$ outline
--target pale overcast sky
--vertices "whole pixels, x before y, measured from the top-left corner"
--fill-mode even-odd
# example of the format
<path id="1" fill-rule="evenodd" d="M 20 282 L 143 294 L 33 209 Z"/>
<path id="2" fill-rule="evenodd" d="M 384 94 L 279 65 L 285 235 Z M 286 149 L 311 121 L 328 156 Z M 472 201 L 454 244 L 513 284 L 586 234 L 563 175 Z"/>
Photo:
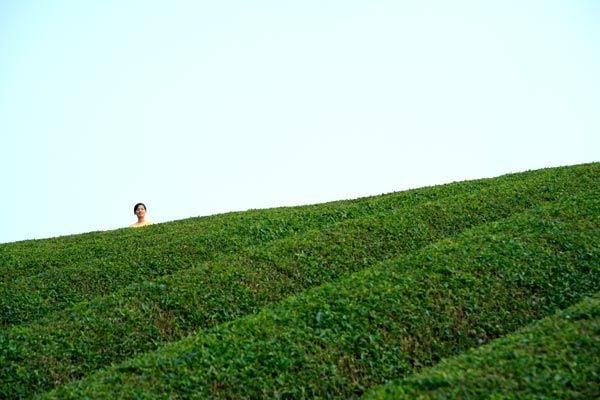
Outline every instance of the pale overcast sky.
<path id="1" fill-rule="evenodd" d="M 455 181 L 494 176 L 531 169 L 600 161 L 600 0 L 433 1 L 368 0 L 240 1 L 150 1 L 4 0 L 0 2 L 0 243 L 119 228 L 134 223 L 133 204 L 140 201 L 148 204 L 148 219 L 159 222 L 230 211 L 316 203 L 360 197 Z"/>

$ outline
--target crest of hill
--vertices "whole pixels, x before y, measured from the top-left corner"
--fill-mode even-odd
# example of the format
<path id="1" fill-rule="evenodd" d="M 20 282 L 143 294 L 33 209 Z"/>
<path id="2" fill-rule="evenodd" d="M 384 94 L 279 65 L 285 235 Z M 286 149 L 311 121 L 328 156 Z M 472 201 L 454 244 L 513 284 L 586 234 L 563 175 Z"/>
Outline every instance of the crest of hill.
<path id="1" fill-rule="evenodd" d="M 6 326 L 28 322 L 72 304 L 108 294 L 133 284 L 151 280 L 237 253 L 243 249 L 262 246 L 284 238 L 301 236 L 312 231 L 324 232 L 338 224 L 369 218 L 377 218 L 382 221 L 402 215 L 416 216 L 416 210 L 432 221 L 442 213 L 462 220 L 455 223 L 455 230 L 488 220 L 509 215 L 512 211 L 544 201 L 555 199 L 597 181 L 598 163 L 577 166 L 546 169 L 486 179 L 413 190 L 375 197 L 310 206 L 240 212 L 166 223 L 137 230 L 127 229 L 0 245 L 0 263 L 2 270 L 0 277 L 0 326 Z M 494 213 L 488 217 L 476 207 L 496 201 Z M 447 198 L 457 207 L 451 212 L 441 211 Z"/>

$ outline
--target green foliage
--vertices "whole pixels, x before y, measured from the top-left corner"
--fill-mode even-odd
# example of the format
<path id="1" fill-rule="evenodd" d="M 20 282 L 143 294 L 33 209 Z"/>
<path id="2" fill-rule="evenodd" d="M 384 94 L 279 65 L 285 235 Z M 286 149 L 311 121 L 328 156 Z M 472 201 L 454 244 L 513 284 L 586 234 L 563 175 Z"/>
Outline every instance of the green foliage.
<path id="1" fill-rule="evenodd" d="M 600 357 L 600 293 L 592 298 L 587 298 L 578 304 L 508 336 L 494 341 L 490 344 L 442 361 L 435 366 L 401 380 L 370 391 L 364 398 L 369 400 L 384 399 L 478 399 L 482 398 L 499 399 L 595 399 L 600 398 L 600 382 L 598 361 Z"/>
<path id="2" fill-rule="evenodd" d="M 13 243 L 0 245 L 0 327 L 30 322 L 77 303 L 117 291 L 134 283 L 140 283 L 216 260 L 250 246 L 259 246 L 274 240 L 316 229 L 324 229 L 329 225 L 380 212 L 409 208 L 419 203 L 498 184 L 492 180 L 480 180 L 349 201 L 343 201 L 311 206 L 240 212 L 154 225 L 141 230 L 127 229 Z"/>
<path id="3" fill-rule="evenodd" d="M 597 285 L 599 206 L 593 201 L 600 178 L 600 163 L 535 171 L 496 178 L 420 189 L 369 198 L 310 206 L 248 211 L 167 223 L 136 230 L 130 229 L 0 245 L 0 315 L 3 327 L 0 334 L 0 398 L 21 398 L 81 379 L 110 364 L 137 365 L 135 355 L 147 353 L 148 360 L 162 370 L 162 359 L 176 366 L 169 373 L 178 376 L 182 367 L 193 365 L 188 373 L 203 376 L 205 366 L 215 378 L 211 393 L 217 397 L 271 397 L 356 396 L 370 386 L 432 364 L 440 358 L 507 333 L 559 307 L 570 305 Z M 462 276 L 457 282 L 484 296 L 496 283 L 478 279 L 468 268 L 517 262 L 502 252 L 510 250 L 529 263 L 517 277 L 515 293 L 499 290 L 500 308 L 482 306 L 487 315 L 467 298 L 455 297 L 459 311 L 451 311 L 443 330 L 423 307 L 442 298 L 447 279 Z M 384 282 L 391 269 L 401 274 L 406 295 L 395 319 L 423 319 L 412 331 L 398 330 L 391 322 L 375 335 L 355 329 L 356 323 L 368 327 L 378 313 L 398 306 L 398 287 L 388 288 Z M 195 378 L 185 375 L 173 383 L 154 369 L 144 376 L 151 382 L 184 397 L 202 391 Z M 417 297 L 409 295 L 419 285 L 420 270 L 442 254 L 455 252 L 431 278 L 434 290 L 426 286 Z M 478 331 L 462 333 L 452 343 L 453 325 L 472 314 L 482 324 Z M 332 314 L 329 296 L 341 296 L 340 306 L 346 322 L 332 331 L 326 326 Z M 253 345 L 264 346 L 264 339 L 273 352 L 255 359 L 252 351 L 228 341 L 250 339 Z M 230 357 L 242 358 L 247 383 L 228 365 L 231 376 L 226 378 L 216 365 L 231 363 Z M 429 355 L 394 355 L 385 349 L 403 350 L 415 343 Z M 444 334 L 432 344 L 422 344 L 406 332 L 416 335 Z M 324 387 L 307 386 L 288 369 L 318 380 Z M 220 379 L 250 388 L 245 395 L 225 388 Z M 109 369 L 124 397 L 128 388 L 119 383 L 129 375 Z M 303 315 L 321 328 L 306 331 L 296 316 Z M 271 377 L 255 380 L 252 362 L 266 365 L 259 370 Z M 229 338 L 215 351 L 212 337 Z M 90 392 L 92 398 L 113 396 L 108 392 Z M 193 341 L 210 353 L 185 347 Z M 245 338 L 229 339 L 231 329 Z M 197 367 L 197 358 L 206 356 L 202 369 Z M 270 332 L 255 328 L 258 320 Z M 322 363 L 335 363 L 333 373 Z M 134 387 L 129 397 L 137 397 L 138 387 Z M 529 303 L 533 307 L 527 312 L 521 308 Z M 399 333 L 407 343 L 397 343 Z M 284 354 L 287 349 L 299 360 Z M 333 382 L 323 382 L 331 374 Z M 291 294 L 305 293 L 286 300 Z"/>
<path id="4" fill-rule="evenodd" d="M 186 398 L 347 398 L 359 396 L 369 387 L 413 372 L 418 369 L 506 334 L 600 290 L 600 197 L 596 190 L 589 193 L 516 214 L 505 220 L 482 225 L 409 254 L 392 259 L 265 307 L 257 314 L 236 319 L 96 373 L 46 394 L 44 398 L 112 398 L 116 393 L 127 398 L 162 398 L 171 396 Z"/>

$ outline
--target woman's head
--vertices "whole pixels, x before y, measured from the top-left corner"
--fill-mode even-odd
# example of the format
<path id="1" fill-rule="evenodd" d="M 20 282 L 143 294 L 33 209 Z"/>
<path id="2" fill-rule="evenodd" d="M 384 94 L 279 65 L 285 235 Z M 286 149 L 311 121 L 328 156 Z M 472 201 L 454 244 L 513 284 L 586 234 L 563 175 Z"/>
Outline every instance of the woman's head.
<path id="1" fill-rule="evenodd" d="M 143 210 L 147 210 L 147 209 L 144 203 L 137 203 L 134 207 L 134 214 L 136 214 L 138 210 L 138 208 L 143 208 Z"/>

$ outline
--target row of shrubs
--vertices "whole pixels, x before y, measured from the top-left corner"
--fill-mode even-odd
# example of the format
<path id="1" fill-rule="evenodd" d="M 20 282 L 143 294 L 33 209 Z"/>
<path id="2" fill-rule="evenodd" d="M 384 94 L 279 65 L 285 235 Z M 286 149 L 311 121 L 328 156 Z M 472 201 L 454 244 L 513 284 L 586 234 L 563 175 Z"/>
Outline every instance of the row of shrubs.
<path id="1" fill-rule="evenodd" d="M 600 382 L 598 361 L 600 356 L 600 292 L 593 297 L 587 298 L 580 303 L 506 337 L 494 341 L 490 344 L 442 361 L 435 366 L 396 382 L 374 389 L 364 396 L 364 400 L 405 399 L 500 399 L 504 398 L 527 399 L 600 399 Z"/>
<path id="2" fill-rule="evenodd" d="M 593 174 L 581 173 L 579 179 L 556 179 L 555 175 L 547 173 L 528 180 L 507 180 L 480 190 L 457 194 L 415 206 L 371 214 L 330 225 L 325 229 L 315 230 L 259 245 L 250 246 L 229 256 L 150 281 L 132 285 L 119 291 L 50 314 L 37 322 L 4 330 L 0 335 L 0 363 L 5 366 L 0 371 L 0 379 L 8 384 L 0 395 L 11 398 L 27 395 L 82 376 L 96 369 L 146 351 L 194 332 L 257 311 L 263 306 L 305 289 L 361 269 L 396 255 L 408 253 L 443 238 L 484 222 L 496 220 L 544 201 L 568 190 L 574 193 L 589 190 Z"/>
<path id="3" fill-rule="evenodd" d="M 116 291 L 133 283 L 142 282 L 216 259 L 249 246 L 261 245 L 294 234 L 300 234 L 309 230 L 320 229 L 339 222 L 393 209 L 406 209 L 423 202 L 483 188 L 493 184 L 491 179 L 407 191 L 389 195 L 319 205 L 232 213 L 160 224 L 140 230 L 124 229 L 42 240 L 28 241 L 0 245 L 0 327 L 29 322 L 72 304 Z M 525 179 L 518 175 L 513 180 Z M 541 172 L 530 172 L 535 175 Z"/>
<path id="4" fill-rule="evenodd" d="M 141 264 L 152 263 L 155 256 L 179 255 L 180 247 L 188 246 L 196 250 L 192 254 L 195 260 L 211 259 L 215 252 L 233 252 L 243 247 L 286 236 L 291 232 L 301 232 L 307 229 L 313 229 L 374 212 L 409 206 L 494 185 L 500 181 L 526 179 L 539 174 L 551 174 L 572 173 L 570 168 L 561 167 L 509 175 L 496 178 L 460 182 L 439 186 L 421 188 L 383 195 L 314 205 L 234 212 L 203 217 L 192 218 L 155 225 L 143 232 L 126 228 L 101 232 L 95 232 L 38 240 L 31 240 L 0 244 L 0 263 L 3 273 L 0 277 L 0 283 L 9 282 L 19 278 L 35 276 L 50 269 L 55 270 L 79 263 L 84 270 L 87 264 L 99 259 L 113 262 Z M 578 167 L 586 170 L 583 165 Z"/>
<path id="5" fill-rule="evenodd" d="M 589 190 L 592 174 L 580 173 L 580 179 L 558 179 L 553 175 L 538 175 L 533 182 L 512 180 L 477 191 L 464 193 L 404 209 L 382 212 L 330 225 L 327 229 L 311 231 L 261 245 L 250 246 L 227 257 L 148 282 L 144 282 L 49 315 L 37 322 L 4 330 L 0 336 L 0 362 L 4 367 L 0 372 L 0 380 L 7 383 L 1 395 L 11 398 L 27 395 L 82 376 L 93 370 L 182 337 L 198 329 L 210 327 L 256 311 L 266 304 L 279 300 L 288 295 L 361 269 L 387 258 L 407 253 L 472 226 L 504 217 L 516 211 L 564 193 L 569 184 L 573 193 Z"/>
<path id="6" fill-rule="evenodd" d="M 517 198 L 505 205 L 507 213 L 514 204 L 518 207 L 554 199 L 597 181 L 600 174 L 600 165 L 592 164 L 567 168 L 557 168 L 507 176 L 493 180 L 485 180 L 410 191 L 386 196 L 315 206 L 236 213 L 154 226 L 140 230 L 129 229 L 41 241 L 19 243 L 0 246 L 3 280 L 0 284 L 0 327 L 30 322 L 73 304 L 117 291 L 133 283 L 140 283 L 221 258 L 250 246 L 260 246 L 272 241 L 314 230 L 326 230 L 328 226 L 348 220 L 379 214 L 383 216 L 410 213 L 414 206 L 430 201 L 430 208 L 423 211 L 432 220 L 437 213 L 448 214 L 435 203 L 449 196 L 457 198 L 463 196 L 467 208 L 471 206 L 472 214 L 468 215 L 465 226 L 472 225 L 478 217 L 476 203 L 480 201 L 492 201 L 498 190 L 503 197 L 508 190 Z M 30 249 L 33 256 L 26 256 L 24 249 Z"/>
<path id="7" fill-rule="evenodd" d="M 406 255 L 384 262 L 263 308 L 259 313 L 231 321 L 105 369 L 45 394 L 42 398 L 222 398 L 353 398 L 362 395 L 368 388 L 409 375 L 442 359 L 488 342 L 571 305 L 600 290 L 600 191 L 590 189 L 589 193 L 516 214 L 506 220 L 484 224 Z"/>

